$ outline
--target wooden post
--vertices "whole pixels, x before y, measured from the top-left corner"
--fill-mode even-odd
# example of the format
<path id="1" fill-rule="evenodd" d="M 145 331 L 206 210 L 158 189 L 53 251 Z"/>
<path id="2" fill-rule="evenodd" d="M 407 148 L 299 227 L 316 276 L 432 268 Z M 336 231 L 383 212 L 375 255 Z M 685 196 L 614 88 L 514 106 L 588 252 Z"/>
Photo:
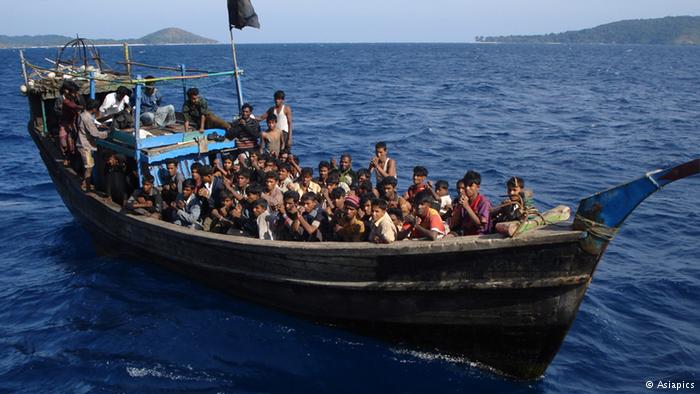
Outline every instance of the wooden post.
<path id="1" fill-rule="evenodd" d="M 42 114 L 42 133 L 45 138 L 48 134 L 47 118 L 46 115 L 45 102 L 41 96 L 39 96 L 40 98 Z"/>
<path id="2" fill-rule="evenodd" d="M 92 70 L 89 74 L 90 87 L 89 96 L 90 94 L 90 99 L 94 100 L 96 96 L 95 79 L 95 72 L 93 71 Z"/>
<path id="3" fill-rule="evenodd" d="M 139 186 L 142 185 L 141 157 L 140 146 L 140 127 L 141 105 L 141 101 L 143 84 L 140 81 L 136 86 L 135 100 L 134 123 L 135 152 L 135 157 L 137 169 L 138 177 L 138 182 Z M 142 80 L 142 75 L 137 75 L 137 80 Z"/>
<path id="4" fill-rule="evenodd" d="M 131 79 L 131 66 L 129 54 L 129 48 L 128 43 L 125 42 L 123 45 L 124 47 L 124 56 L 127 74 Z"/>
<path id="5" fill-rule="evenodd" d="M 182 85 L 184 101 L 187 101 L 187 87 L 186 80 L 184 79 L 182 79 Z M 186 75 L 186 69 L 184 64 L 180 64 L 180 66 L 181 76 L 185 77 Z"/>

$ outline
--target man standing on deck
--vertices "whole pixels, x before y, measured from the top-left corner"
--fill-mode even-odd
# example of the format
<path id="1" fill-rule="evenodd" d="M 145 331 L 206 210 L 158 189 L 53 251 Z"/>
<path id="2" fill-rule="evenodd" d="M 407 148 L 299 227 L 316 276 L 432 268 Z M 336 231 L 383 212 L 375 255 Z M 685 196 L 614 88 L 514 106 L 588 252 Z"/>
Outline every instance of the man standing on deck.
<path id="1" fill-rule="evenodd" d="M 144 93 L 141 97 L 141 110 L 142 114 L 140 118 L 141 124 L 145 126 L 150 126 L 154 124 L 158 127 L 165 127 L 174 124 L 176 120 L 175 115 L 175 109 L 173 105 L 163 105 L 163 100 L 162 96 L 155 86 L 154 82 L 151 81 L 146 83 Z M 155 78 L 152 76 L 147 76 L 146 79 L 149 80 Z"/>
<path id="2" fill-rule="evenodd" d="M 185 131 L 190 131 L 190 123 L 194 123 L 193 127 L 201 133 L 206 129 L 210 129 L 217 128 L 227 130 L 231 128 L 231 125 L 209 111 L 207 100 L 200 96 L 198 88 L 190 88 L 187 92 L 187 100 L 183 105 L 182 112 L 185 120 L 184 127 Z"/>
<path id="3" fill-rule="evenodd" d="M 95 123 L 95 116 L 98 112 L 100 105 L 96 100 L 89 100 L 85 110 L 81 112 L 78 121 L 79 151 L 82 158 L 85 170 L 83 180 L 80 188 L 84 191 L 88 191 L 92 190 L 91 182 L 92 170 L 95 164 L 93 154 L 97 150 L 96 143 L 96 138 L 107 139 L 109 132 L 98 130 Z"/>
<path id="4" fill-rule="evenodd" d="M 265 120 L 271 115 L 275 115 L 277 119 L 277 128 L 283 131 L 284 146 L 287 150 L 291 151 L 293 132 L 293 119 L 292 110 L 289 106 L 285 104 L 285 94 L 283 90 L 279 90 L 274 93 L 275 106 L 271 107 L 263 114 L 259 116 L 260 121 Z"/>

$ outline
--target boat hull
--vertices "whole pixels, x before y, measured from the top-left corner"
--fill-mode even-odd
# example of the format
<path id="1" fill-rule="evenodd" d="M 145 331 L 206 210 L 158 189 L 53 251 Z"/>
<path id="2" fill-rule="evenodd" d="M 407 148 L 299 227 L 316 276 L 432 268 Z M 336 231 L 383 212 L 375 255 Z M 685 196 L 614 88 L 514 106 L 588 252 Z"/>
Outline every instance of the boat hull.
<path id="1" fill-rule="evenodd" d="M 499 237 L 468 237 L 431 243 L 403 242 L 386 246 L 337 243 L 317 244 L 263 241 L 194 231 L 153 219 L 126 215 L 115 205 L 97 196 L 80 192 L 78 177 L 60 163 L 58 153 L 52 141 L 29 129 L 60 196 L 77 221 L 89 232 L 98 249 L 155 263 L 233 295 L 321 322 L 334 324 L 362 333 L 424 349 L 464 357 L 488 366 L 498 372 L 520 379 L 532 379 L 541 376 L 556 354 L 574 319 L 599 259 L 581 248 L 583 233 L 565 228 L 543 230 L 535 236 L 508 240 Z"/>

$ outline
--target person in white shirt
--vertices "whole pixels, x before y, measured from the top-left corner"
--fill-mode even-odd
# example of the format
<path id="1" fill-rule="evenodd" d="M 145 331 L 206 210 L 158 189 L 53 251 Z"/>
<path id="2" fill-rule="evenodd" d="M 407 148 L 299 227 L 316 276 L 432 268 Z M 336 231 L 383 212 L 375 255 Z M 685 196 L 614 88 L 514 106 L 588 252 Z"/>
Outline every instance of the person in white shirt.
<path id="1" fill-rule="evenodd" d="M 110 93 L 104 99 L 101 106 L 99 107 L 100 117 L 105 117 L 110 116 L 116 114 L 120 112 L 125 108 L 129 106 L 130 101 L 129 100 L 130 93 L 131 93 L 129 89 L 123 86 L 119 86 L 116 92 Z"/>

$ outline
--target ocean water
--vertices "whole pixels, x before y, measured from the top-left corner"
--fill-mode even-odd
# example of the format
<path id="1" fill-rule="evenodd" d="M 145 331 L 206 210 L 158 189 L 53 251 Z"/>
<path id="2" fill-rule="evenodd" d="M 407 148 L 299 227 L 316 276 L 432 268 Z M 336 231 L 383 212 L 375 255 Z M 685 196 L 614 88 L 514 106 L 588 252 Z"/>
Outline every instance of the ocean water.
<path id="1" fill-rule="evenodd" d="M 646 382 L 692 382 L 698 391 L 700 358 L 700 176 L 680 181 L 649 198 L 629 218 L 604 257 L 563 346 L 543 378 L 529 383 L 514 382 L 482 371 L 466 360 L 419 352 L 312 323 L 224 295 L 152 265 L 97 255 L 88 237 L 62 204 L 26 131 L 28 112 L 25 98 L 18 93 L 21 77 L 17 50 L 0 50 L 0 87 L 5 93 L 0 105 L 2 144 L 0 206 L 2 217 L 0 259 L 0 392 L 329 392 L 340 393 L 375 392 L 433 393 L 488 392 L 515 393 L 604 392 L 642 392 Z M 580 198 L 651 171 L 700 157 L 700 48 L 673 46 L 594 46 L 411 44 L 240 45 L 244 95 L 260 113 L 271 104 L 274 90 L 284 89 L 295 116 L 295 149 L 304 164 L 315 167 L 318 161 L 349 151 L 357 167 L 367 164 L 376 141 L 387 140 L 390 155 L 399 161 L 399 189 L 406 189 L 413 165 L 426 165 L 432 180 L 446 179 L 452 186 L 470 168 L 483 173 L 482 193 L 499 201 L 506 178 L 519 174 L 535 192 L 537 206 L 545 209 L 563 203 L 575 208 Z M 215 71 L 231 69 L 230 46 L 132 47 L 134 60 L 150 64 L 177 65 Z M 216 114 L 230 118 L 235 110 L 234 86 L 230 77 L 187 85 L 198 86 Z M 174 82 L 160 87 L 171 104 L 182 105 L 182 85 Z M 55 49 L 29 49 L 28 60 L 41 65 L 55 56 Z M 101 55 L 111 63 L 119 59 L 121 48 L 104 48 Z"/>

